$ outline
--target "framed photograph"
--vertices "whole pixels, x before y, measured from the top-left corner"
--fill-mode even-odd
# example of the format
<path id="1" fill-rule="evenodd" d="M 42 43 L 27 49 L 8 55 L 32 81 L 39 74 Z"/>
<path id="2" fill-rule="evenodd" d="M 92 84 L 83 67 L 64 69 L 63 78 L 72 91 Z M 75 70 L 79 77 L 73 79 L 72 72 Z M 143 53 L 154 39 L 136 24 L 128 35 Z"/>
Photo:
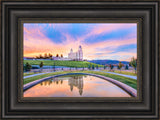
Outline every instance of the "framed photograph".
<path id="1" fill-rule="evenodd" d="M 70 97 L 80 97 L 84 99 L 87 97 L 106 97 L 107 100 L 109 96 L 110 97 L 128 98 L 137 98 L 137 88 L 139 81 L 137 81 L 137 39 L 137 27 L 138 23 L 118 23 L 118 21 L 115 23 L 56 23 L 52 22 L 46 23 L 39 22 L 33 23 L 28 23 L 23 21 L 22 25 L 23 37 L 23 69 L 24 76 L 23 79 L 23 97 L 26 98 L 34 99 L 35 97 L 39 99 L 46 97 L 56 98 L 64 97 L 70 99 Z"/>
<path id="2" fill-rule="evenodd" d="M 111 1 L 107 0 L 101 1 L 57 1 L 53 0 L 47 1 L 12 1 L 2 0 L 1 3 L 2 23 L 1 21 L 2 31 L 1 50 L 2 55 L 1 68 L 2 73 L 1 90 L 1 119 L 47 119 L 136 119 L 159 119 L 159 74 L 159 23 L 159 0 L 145 1 Z"/>

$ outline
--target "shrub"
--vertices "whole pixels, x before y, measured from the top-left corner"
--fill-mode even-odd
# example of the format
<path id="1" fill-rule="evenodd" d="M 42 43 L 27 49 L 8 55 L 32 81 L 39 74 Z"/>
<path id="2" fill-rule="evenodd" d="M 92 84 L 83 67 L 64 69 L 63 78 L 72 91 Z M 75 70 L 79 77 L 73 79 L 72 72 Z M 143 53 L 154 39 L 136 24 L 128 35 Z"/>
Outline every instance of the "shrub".
<path id="1" fill-rule="evenodd" d="M 127 66 L 126 64 L 125 69 L 128 70 L 128 65 Z"/>
<path id="2" fill-rule="evenodd" d="M 92 67 L 93 71 L 95 68 L 93 64 Z"/>
<path id="3" fill-rule="evenodd" d="M 27 62 L 24 67 L 25 71 L 30 71 L 32 67 L 32 66 Z"/>

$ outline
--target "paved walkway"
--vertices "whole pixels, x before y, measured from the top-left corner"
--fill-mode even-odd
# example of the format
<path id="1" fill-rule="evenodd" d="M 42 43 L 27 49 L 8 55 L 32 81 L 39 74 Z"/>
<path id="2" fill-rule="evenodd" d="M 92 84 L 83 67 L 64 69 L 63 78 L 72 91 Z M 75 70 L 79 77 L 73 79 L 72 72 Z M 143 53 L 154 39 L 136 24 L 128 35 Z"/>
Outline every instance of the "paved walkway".
<path id="1" fill-rule="evenodd" d="M 101 71 L 101 72 L 113 74 L 122 76 L 130 78 L 137 80 L 137 76 L 133 76 L 129 75 L 121 74 L 113 72 L 109 72 Z M 32 77 L 39 75 L 50 73 L 53 73 L 51 72 L 48 72 L 44 73 L 40 73 L 26 76 L 23 77 L 24 79 Z M 97 71 L 99 71 L 98 69 Z"/>
<path id="2" fill-rule="evenodd" d="M 133 76 L 129 75 L 121 74 L 113 72 L 104 72 L 107 73 L 118 75 L 130 78 L 137 80 L 137 76 Z M 100 71 L 103 72 L 105 71 Z"/>
<path id="3" fill-rule="evenodd" d="M 53 73 L 51 72 L 47 72 L 45 73 L 39 73 L 31 75 L 25 76 L 22 78 L 24 79 L 32 77 L 39 75 L 50 73 Z"/>

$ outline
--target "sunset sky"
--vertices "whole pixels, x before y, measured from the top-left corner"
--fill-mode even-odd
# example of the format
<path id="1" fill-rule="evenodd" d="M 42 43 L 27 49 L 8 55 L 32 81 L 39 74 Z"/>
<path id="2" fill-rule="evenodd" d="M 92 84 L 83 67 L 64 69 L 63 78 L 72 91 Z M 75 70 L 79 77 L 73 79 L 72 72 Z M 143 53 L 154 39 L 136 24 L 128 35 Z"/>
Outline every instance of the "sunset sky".
<path id="1" fill-rule="evenodd" d="M 81 23 L 24 23 L 23 31 L 24 33 L 23 37 L 24 41 L 24 57 L 35 57 L 39 55 L 40 54 L 44 55 L 46 53 L 50 53 L 54 56 L 57 54 L 63 54 L 64 57 L 68 57 L 68 53 L 69 53 L 71 48 L 72 48 L 74 53 L 78 50 L 78 46 L 81 45 L 83 50 L 84 58 L 85 59 L 89 60 L 98 59 L 107 59 L 125 61 L 130 61 L 131 57 L 137 57 L 137 24 L 135 23 Z"/>

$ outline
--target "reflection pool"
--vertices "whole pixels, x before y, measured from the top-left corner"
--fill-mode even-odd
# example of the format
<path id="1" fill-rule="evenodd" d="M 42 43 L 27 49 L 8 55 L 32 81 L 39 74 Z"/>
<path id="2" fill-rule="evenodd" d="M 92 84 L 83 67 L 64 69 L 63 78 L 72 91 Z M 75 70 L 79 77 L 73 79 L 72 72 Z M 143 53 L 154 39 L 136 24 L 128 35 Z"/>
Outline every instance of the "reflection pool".
<path id="1" fill-rule="evenodd" d="M 64 75 L 66 76 L 57 77 L 44 81 L 30 88 L 24 92 L 24 97 L 131 97 L 128 93 L 119 87 L 112 83 L 108 81 L 98 77 L 87 75 Z"/>

